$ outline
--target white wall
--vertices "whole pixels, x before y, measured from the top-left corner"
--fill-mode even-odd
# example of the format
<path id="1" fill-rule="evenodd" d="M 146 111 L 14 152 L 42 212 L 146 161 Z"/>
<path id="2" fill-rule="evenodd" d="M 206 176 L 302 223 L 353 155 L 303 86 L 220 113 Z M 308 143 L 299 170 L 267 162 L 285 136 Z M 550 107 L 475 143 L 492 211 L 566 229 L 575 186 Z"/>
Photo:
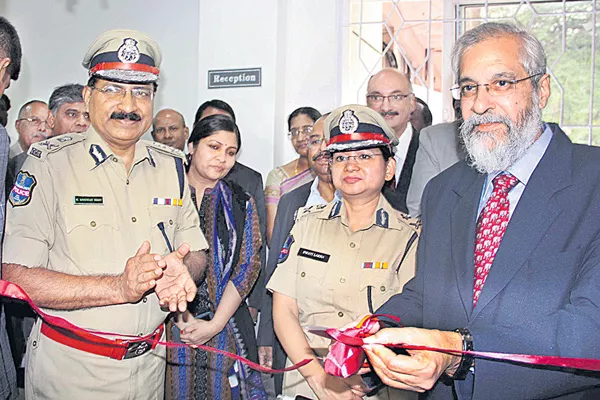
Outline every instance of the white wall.
<path id="1" fill-rule="evenodd" d="M 236 112 L 243 137 L 243 146 L 240 160 L 262 172 L 265 178 L 270 169 L 294 158 L 295 154 L 287 139 L 286 116 L 298 106 L 312 105 L 323 112 L 337 106 L 339 89 L 338 38 L 339 29 L 338 0 L 178 0 L 170 2 L 162 0 L 1 0 L 0 13 L 15 25 L 20 35 L 24 53 L 22 76 L 6 91 L 13 105 L 9 115 L 8 131 L 14 136 L 14 121 L 19 107 L 26 101 L 37 98 L 47 101 L 53 87 L 70 82 L 86 83 L 87 73 L 80 63 L 90 44 L 103 31 L 115 28 L 130 28 L 146 32 L 158 42 L 164 54 L 160 84 L 154 111 L 167 107 L 180 110 L 191 124 L 198 105 L 208 99 L 219 98 L 230 103 Z M 263 87 L 207 90 L 207 69 L 244 68 L 262 67 Z"/>
<path id="2" fill-rule="evenodd" d="M 242 134 L 242 150 L 240 161 L 262 172 L 265 180 L 269 169 L 293 159 L 296 155 L 287 137 L 287 115 L 299 106 L 312 106 L 322 111 L 330 111 L 336 104 L 339 84 L 337 56 L 338 40 L 337 0 L 255 0 L 251 1 L 233 0 L 200 0 L 199 81 L 199 102 L 215 98 L 225 100 L 234 108 Z M 207 89 L 207 69 L 247 68 L 262 67 L 262 86 L 257 88 Z"/>
<path id="3" fill-rule="evenodd" d="M 192 116 L 197 106 L 197 88 L 198 10 L 198 2 L 193 0 L 178 0 L 179 7 L 167 7 L 167 2 L 160 0 L 3 0 L 0 4 L 0 13 L 15 25 L 20 35 L 23 49 L 23 67 L 20 79 L 12 84 L 7 92 L 13 107 L 10 112 L 10 121 L 14 121 L 18 110 L 23 103 L 34 98 L 47 101 L 54 87 L 70 82 L 86 84 L 88 74 L 81 64 L 84 55 L 95 38 L 104 31 L 116 28 L 128 28 L 144 31 L 158 41 L 164 54 L 164 61 L 161 67 L 161 82 L 154 109 L 170 107 L 180 110 L 187 116 Z M 7 127 L 11 134 L 15 134 L 14 124 L 10 122 Z"/>

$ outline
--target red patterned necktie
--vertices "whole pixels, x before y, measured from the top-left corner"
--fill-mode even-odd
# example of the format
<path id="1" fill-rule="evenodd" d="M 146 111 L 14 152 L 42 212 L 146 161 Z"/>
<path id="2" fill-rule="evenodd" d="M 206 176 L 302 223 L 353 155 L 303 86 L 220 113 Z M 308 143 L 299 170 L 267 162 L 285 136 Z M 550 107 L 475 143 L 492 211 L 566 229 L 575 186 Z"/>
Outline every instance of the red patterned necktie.
<path id="1" fill-rule="evenodd" d="M 480 214 L 477 223 L 474 263 L 475 267 L 474 274 L 473 299 L 473 308 L 475 308 L 490 269 L 509 221 L 509 205 L 508 194 L 513 187 L 519 182 L 518 179 L 509 173 L 503 173 L 496 176 L 493 180 L 493 191 Z"/>

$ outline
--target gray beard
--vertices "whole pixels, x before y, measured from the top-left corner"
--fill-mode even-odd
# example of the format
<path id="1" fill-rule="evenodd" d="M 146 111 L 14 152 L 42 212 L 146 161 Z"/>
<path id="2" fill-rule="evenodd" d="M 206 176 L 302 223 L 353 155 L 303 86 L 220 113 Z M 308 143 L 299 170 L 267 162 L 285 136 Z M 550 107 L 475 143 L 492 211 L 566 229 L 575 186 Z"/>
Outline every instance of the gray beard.
<path id="1" fill-rule="evenodd" d="M 529 148 L 535 141 L 541 129 L 542 121 L 542 110 L 535 90 L 530 102 L 530 106 L 519 114 L 516 125 L 508 117 L 486 113 L 481 115 L 475 114 L 463 122 L 460 128 L 461 139 L 468 155 L 468 163 L 480 173 L 491 174 L 507 170 L 526 153 Z M 497 131 L 485 132 L 476 131 L 477 125 L 496 122 L 503 123 L 506 127 L 506 134 Z"/>

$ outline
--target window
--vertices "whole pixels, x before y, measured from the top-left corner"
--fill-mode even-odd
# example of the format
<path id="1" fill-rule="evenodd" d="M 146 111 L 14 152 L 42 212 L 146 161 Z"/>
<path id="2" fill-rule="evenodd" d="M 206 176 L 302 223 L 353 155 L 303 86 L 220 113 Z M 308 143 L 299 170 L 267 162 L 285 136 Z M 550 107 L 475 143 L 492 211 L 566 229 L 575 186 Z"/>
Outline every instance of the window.
<path id="1" fill-rule="evenodd" d="M 364 102 L 368 78 L 382 68 L 390 66 L 399 68 L 410 74 L 416 96 L 428 103 L 436 123 L 454 120 L 449 89 L 454 82 L 450 64 L 450 51 L 455 40 L 462 32 L 486 21 L 512 22 L 526 28 L 538 38 L 546 50 L 548 71 L 552 78 L 552 94 L 548 105 L 544 111 L 544 120 L 559 123 L 574 142 L 600 145 L 600 55 L 596 56 L 600 43 L 600 21 L 597 16 L 600 5 L 599 0 L 557 1 L 543 1 L 523 0 L 519 1 L 429 0 L 403 0 L 389 1 L 367 0 L 348 0 L 344 28 L 342 88 L 341 98 L 343 103 Z"/>

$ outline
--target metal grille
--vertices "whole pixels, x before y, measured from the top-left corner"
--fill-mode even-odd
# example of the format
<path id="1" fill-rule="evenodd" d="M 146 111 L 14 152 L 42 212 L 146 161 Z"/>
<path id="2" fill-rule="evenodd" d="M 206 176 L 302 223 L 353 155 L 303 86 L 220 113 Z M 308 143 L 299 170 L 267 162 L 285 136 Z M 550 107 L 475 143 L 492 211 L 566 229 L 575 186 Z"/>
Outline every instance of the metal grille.
<path id="1" fill-rule="evenodd" d="M 366 0 L 346 0 L 343 20 L 344 43 L 342 47 L 343 64 L 341 98 L 343 103 L 364 102 L 368 78 L 384 67 L 397 67 L 410 75 L 415 95 L 428 103 L 436 123 L 454 120 L 451 96 L 449 90 L 454 83 L 450 61 L 450 52 L 455 39 L 466 30 L 487 21 L 511 22 L 525 28 L 538 38 L 546 51 L 548 62 L 548 72 L 552 78 L 552 94 L 544 113 L 544 120 L 559 123 L 574 142 L 600 145 L 600 57 L 596 56 L 600 34 L 600 22 L 598 15 L 600 0 L 557 1 L 547 0 L 486 0 L 398 0 L 394 1 Z"/>

